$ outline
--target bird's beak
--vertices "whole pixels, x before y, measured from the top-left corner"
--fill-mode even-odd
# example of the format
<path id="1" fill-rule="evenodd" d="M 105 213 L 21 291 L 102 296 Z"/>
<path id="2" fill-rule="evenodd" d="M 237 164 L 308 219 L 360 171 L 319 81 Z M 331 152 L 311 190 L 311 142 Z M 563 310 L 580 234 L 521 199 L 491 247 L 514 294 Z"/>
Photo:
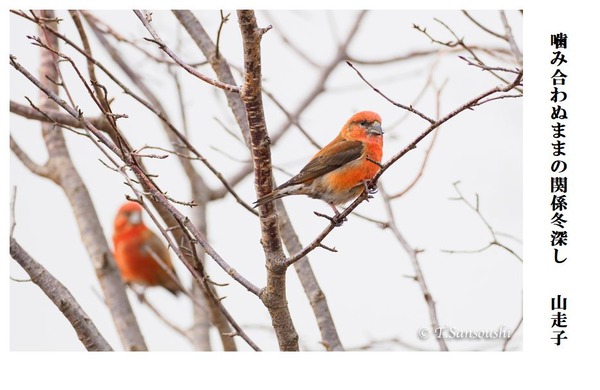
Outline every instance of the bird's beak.
<path id="1" fill-rule="evenodd" d="M 383 131 L 380 123 L 376 121 L 377 122 L 373 122 L 367 129 L 367 133 L 371 135 L 383 135 L 384 133 Z"/>
<path id="2" fill-rule="evenodd" d="M 132 212 L 128 217 L 128 222 L 133 225 L 141 224 L 142 222 L 142 216 L 141 212 Z"/>

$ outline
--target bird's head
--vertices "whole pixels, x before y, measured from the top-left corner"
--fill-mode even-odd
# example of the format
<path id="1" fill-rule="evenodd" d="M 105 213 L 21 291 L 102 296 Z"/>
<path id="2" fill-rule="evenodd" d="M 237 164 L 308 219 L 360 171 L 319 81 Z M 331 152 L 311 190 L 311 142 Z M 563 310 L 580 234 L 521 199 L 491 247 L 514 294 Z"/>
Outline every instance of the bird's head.
<path id="1" fill-rule="evenodd" d="M 135 202 L 125 202 L 118 210 L 115 220 L 114 225 L 115 232 L 123 230 L 133 226 L 142 225 L 142 209 L 141 205 Z"/>
<path id="2" fill-rule="evenodd" d="M 363 111 L 355 114 L 350 118 L 344 127 L 343 134 L 347 139 L 362 139 L 374 137 L 382 137 L 383 133 L 384 133 L 381 126 L 382 119 L 377 113 L 370 111 Z"/>

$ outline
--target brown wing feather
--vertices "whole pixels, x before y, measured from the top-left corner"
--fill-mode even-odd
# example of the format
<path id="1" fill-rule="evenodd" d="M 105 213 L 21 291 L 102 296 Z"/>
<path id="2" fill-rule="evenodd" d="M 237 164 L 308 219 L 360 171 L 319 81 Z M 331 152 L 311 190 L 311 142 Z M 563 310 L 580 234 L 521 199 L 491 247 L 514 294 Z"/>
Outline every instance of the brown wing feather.
<path id="1" fill-rule="evenodd" d="M 331 144 L 322 149 L 298 174 L 280 186 L 278 188 L 283 188 L 292 185 L 303 183 L 309 181 L 326 174 L 339 168 L 361 157 L 364 149 L 364 144 L 359 141 L 342 140 L 333 144 Z"/>
<path id="2" fill-rule="evenodd" d="M 173 273 L 176 278 L 179 279 L 171 261 L 170 256 L 168 249 L 163 243 L 159 237 L 151 231 L 149 229 L 147 232 L 149 236 L 146 242 L 150 249 L 158 255 L 162 259 L 165 264 Z M 176 296 L 181 289 L 177 283 L 164 271 L 161 274 L 161 285 L 171 292 Z"/>

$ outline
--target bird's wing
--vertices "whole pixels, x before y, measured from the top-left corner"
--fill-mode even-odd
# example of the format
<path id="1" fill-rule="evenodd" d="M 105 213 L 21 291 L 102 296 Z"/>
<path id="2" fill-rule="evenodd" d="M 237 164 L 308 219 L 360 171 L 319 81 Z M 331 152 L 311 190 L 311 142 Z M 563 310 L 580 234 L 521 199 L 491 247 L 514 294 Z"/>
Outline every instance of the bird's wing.
<path id="1" fill-rule="evenodd" d="M 146 232 L 147 238 L 144 245 L 148 245 L 151 250 L 158 255 L 163 262 L 171 269 L 173 270 L 173 267 L 168 249 L 157 235 L 148 229 Z"/>
<path id="2" fill-rule="evenodd" d="M 171 261 L 168 249 L 163 243 L 159 237 L 150 230 L 147 230 L 148 238 L 147 236 L 146 244 L 152 251 L 156 253 L 169 269 L 172 273 L 175 279 L 180 280 Z M 176 296 L 181 291 L 180 282 L 178 283 L 169 276 L 167 272 L 159 272 L 159 284 L 165 288 Z"/>
<path id="3" fill-rule="evenodd" d="M 364 144 L 359 141 L 342 140 L 324 147 L 298 174 L 285 183 L 280 186 L 280 188 L 302 183 L 315 179 L 339 168 L 357 159 L 362 155 L 364 148 Z"/>

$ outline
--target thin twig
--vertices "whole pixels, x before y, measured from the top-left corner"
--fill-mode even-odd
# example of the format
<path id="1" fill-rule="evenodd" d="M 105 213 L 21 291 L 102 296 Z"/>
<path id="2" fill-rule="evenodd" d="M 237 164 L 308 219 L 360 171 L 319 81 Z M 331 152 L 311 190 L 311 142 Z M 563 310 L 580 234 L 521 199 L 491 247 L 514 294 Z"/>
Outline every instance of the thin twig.
<path id="1" fill-rule="evenodd" d="M 468 65 L 477 67 L 481 69 L 486 71 L 490 71 L 492 70 L 506 72 L 515 74 L 519 74 L 520 70 L 516 68 L 515 69 L 511 69 L 502 67 L 492 67 L 479 63 L 475 63 L 463 56 L 459 56 L 457 57 L 465 61 Z"/>
<path id="2" fill-rule="evenodd" d="M 155 316 L 160 320 L 169 328 L 190 342 L 192 341 L 190 336 L 187 331 L 183 329 L 164 316 L 153 304 L 149 301 L 144 292 L 140 292 L 136 290 L 130 285 L 131 290 L 135 293 L 139 301 L 152 311 Z"/>
<path id="3" fill-rule="evenodd" d="M 381 188 L 381 193 L 382 193 L 386 210 L 389 220 L 390 228 L 396 238 L 401 245 L 410 257 L 415 273 L 415 280 L 419 285 L 429 310 L 429 315 L 431 323 L 431 329 L 435 330 L 440 328 L 440 324 L 438 319 L 435 302 L 426 283 L 420 264 L 418 257 L 419 251 L 411 246 L 406 239 L 401 233 L 397 227 L 394 214 L 391 205 L 391 199 L 387 194 L 383 188 Z M 448 347 L 442 333 L 440 336 L 435 338 L 438 343 L 441 351 L 448 351 Z"/>
<path id="4" fill-rule="evenodd" d="M 367 81 L 360 71 L 349 61 L 345 61 L 358 75 L 363 81 L 377 93 L 389 102 L 398 107 L 402 108 L 415 114 L 432 124 L 436 121 L 415 109 L 411 106 L 406 106 L 400 103 L 395 102 L 384 94 L 377 88 Z"/>
<path id="5" fill-rule="evenodd" d="M 381 168 L 371 181 L 371 184 L 376 183 L 386 170 L 408 152 L 416 148 L 417 144 L 434 130 L 446 122 L 462 112 L 471 108 L 480 101 L 495 93 L 509 91 L 521 82 L 522 74 L 521 72 L 510 85 L 503 86 L 498 86 L 483 93 L 470 100 L 433 123 L 406 147 L 391 157 L 388 161 L 381 165 Z M 286 264 L 290 265 L 297 261 L 319 246 L 323 239 L 335 228 L 341 225 L 336 221 L 342 221 L 361 203 L 368 198 L 368 194 L 364 191 L 352 204 L 335 218 L 311 243 L 300 251 L 292 255 L 286 259 Z"/>
<path id="6" fill-rule="evenodd" d="M 116 41 L 126 43 L 153 61 L 167 65 L 169 68 L 178 67 L 179 65 L 166 58 L 159 57 L 149 52 L 139 45 L 139 43 L 125 37 L 116 31 L 109 25 L 105 22 L 99 19 L 97 16 L 86 10 L 78 10 L 85 18 L 89 23 L 94 25 L 95 32 L 101 32 L 102 34 L 112 36 Z M 197 67 L 208 64 L 208 61 L 197 61 L 199 62 L 183 61 L 193 67 Z"/>
<path id="7" fill-rule="evenodd" d="M 169 120 L 164 112 L 158 109 L 135 93 L 129 88 L 121 82 L 105 67 L 97 61 L 88 57 L 86 52 L 79 48 L 57 32 L 49 30 L 54 34 L 72 46 L 87 58 L 93 60 L 94 64 L 97 66 L 129 95 L 139 102 L 162 120 L 164 125 L 168 127 L 169 129 L 185 146 L 191 152 L 220 180 L 225 189 L 223 195 L 227 193 L 231 193 L 238 203 L 250 212 L 256 215 L 258 213 L 239 196 L 233 188 L 235 184 L 229 184 L 225 178 L 189 141 Z M 115 60 L 132 79 L 135 79 L 134 72 L 118 57 L 116 52 L 105 39 L 104 41 L 101 35 L 97 35 L 101 42 L 109 51 Z M 148 89 L 138 83 L 138 87 L 144 90 Z"/>
<path id="8" fill-rule="evenodd" d="M 214 259 L 224 270 L 236 280 L 250 291 L 256 295 L 260 294 L 260 289 L 247 280 L 221 258 L 215 250 L 210 245 L 198 230 L 190 223 L 189 219 L 181 214 L 177 209 L 172 206 L 164 195 L 147 176 L 145 172 L 138 167 L 136 163 L 132 161 L 130 156 L 122 154 L 121 150 L 108 139 L 85 118 L 82 114 L 71 107 L 50 90 L 43 85 L 32 75 L 16 61 L 16 57 L 10 55 L 10 64 L 18 71 L 26 77 L 52 100 L 64 109 L 71 115 L 79 119 L 84 127 L 90 131 L 101 143 L 105 145 L 131 168 L 139 179 L 149 188 L 151 197 L 158 201 L 181 223 L 193 234 L 195 239 L 202 245 L 208 255 Z"/>
<path id="9" fill-rule="evenodd" d="M 175 253 L 206 293 L 227 319 L 233 328 L 236 329 L 238 335 L 252 348 L 257 351 L 261 350 L 247 335 L 223 305 L 214 292 L 207 277 L 203 272 L 203 268 L 198 269 L 191 264 L 187 257 L 181 251 L 182 248 L 174 243 L 166 231 L 160 224 L 157 219 L 142 199 L 140 192 L 131 186 L 136 194 L 137 202 L 140 203 L 152 220 Z M 183 289 L 183 292 L 187 294 L 197 307 L 203 308 L 202 303 L 196 300 L 192 294 Z M 179 218 L 177 222 L 181 224 L 182 231 L 186 233 L 190 226 L 185 226 Z M 155 188 L 151 188 L 151 193 L 150 197 L 156 198 L 159 193 Z M 164 200 L 160 202 L 171 212 L 173 207 Z M 205 249 L 207 254 L 212 257 L 215 253 L 211 254 L 204 245 L 208 243 L 200 243 Z M 202 263 L 195 257 L 197 266 L 202 268 Z M 191 245 L 191 250 L 195 255 L 195 246 Z M 140 175 L 143 179 L 143 173 L 139 172 Z M 146 186 L 151 186 L 147 181 Z M 194 243 L 190 236 L 190 242 Z M 198 237 L 194 236 L 197 242 Z M 185 220 L 189 223 L 189 218 Z"/>
<path id="10" fill-rule="evenodd" d="M 220 42 L 221 32 L 223 27 L 225 23 L 229 21 L 230 13 L 226 15 L 224 15 L 223 10 L 220 10 L 220 15 L 221 19 L 217 33 L 216 43 L 215 46 L 216 46 L 216 50 L 215 54 L 218 59 L 220 56 Z"/>
<path id="11" fill-rule="evenodd" d="M 467 251 L 463 250 L 443 250 L 447 253 L 479 253 L 493 246 L 497 246 L 507 251 L 522 263 L 523 259 L 512 249 L 498 241 L 495 230 L 483 215 L 481 212 L 479 205 L 479 198 L 476 193 L 476 203 L 474 204 L 468 201 L 464 196 L 460 190 L 459 185 L 460 182 L 455 182 L 453 185 L 458 195 L 458 198 L 452 198 L 452 200 L 457 200 L 461 201 L 477 215 L 488 231 L 490 233 L 491 237 L 490 243 L 480 249 Z"/>
<path id="12" fill-rule="evenodd" d="M 338 65 L 348 57 L 348 47 L 351 45 L 366 14 L 366 11 L 360 11 L 357 15 L 355 20 L 342 44 L 339 46 L 338 50 L 330 61 L 322 67 L 322 70 L 316 81 L 312 90 L 307 93 L 293 113 L 291 113 L 291 118 L 297 119 L 301 117 L 302 113 L 316 101 L 318 96 L 327 91 L 325 87 L 328 80 Z M 271 147 L 275 146 L 277 143 L 294 123 L 290 118 L 280 127 L 276 131 L 270 132 Z M 252 171 L 252 165 L 247 165 L 241 169 L 227 181 L 234 186 L 248 176 Z M 211 193 L 211 199 L 219 199 L 226 195 L 226 192 L 222 190 L 216 190 Z"/>
<path id="13" fill-rule="evenodd" d="M 341 226 L 340 222 L 345 220 L 348 215 L 364 200 L 369 196 L 366 192 L 362 192 L 356 200 L 352 202 L 349 206 L 340 213 L 334 217 L 330 217 L 328 218 L 330 222 L 328 226 L 308 245 L 301 250 L 288 257 L 285 261 L 286 265 L 289 266 L 293 264 L 321 245 L 322 241 L 337 227 Z"/>
<path id="14" fill-rule="evenodd" d="M 484 31 L 491 35 L 501 39 L 506 40 L 505 36 L 495 32 L 488 28 L 484 26 L 470 15 L 466 10 L 462 10 L 462 13 L 477 26 Z"/>
<path id="15" fill-rule="evenodd" d="M 147 11 L 134 10 L 134 12 L 152 36 L 152 39 L 144 38 L 148 41 L 154 43 L 179 65 L 189 73 L 203 81 L 218 88 L 231 92 L 239 93 L 239 87 L 232 85 L 223 83 L 217 80 L 212 79 L 199 72 L 194 68 L 183 61 L 163 42 L 150 23 L 150 13 Z"/>
<path id="16" fill-rule="evenodd" d="M 434 134 L 428 148 L 426 149 L 421 166 L 417 174 L 413 180 L 401 191 L 389 197 L 392 199 L 398 198 L 402 196 L 415 186 L 422 176 L 424 172 L 432 150 L 436 140 L 440 132 L 439 128 Z M 446 82 L 444 82 L 440 88 L 436 89 L 436 118 L 440 119 L 439 118 L 440 112 L 440 96 L 444 86 L 445 86 Z"/>
<path id="17" fill-rule="evenodd" d="M 263 93 L 287 116 L 288 120 L 292 122 L 304 136 L 315 148 L 320 149 L 323 147 L 310 135 L 308 131 L 304 129 L 297 119 L 285 108 L 273 94 L 266 90 L 263 90 Z"/>
<path id="18" fill-rule="evenodd" d="M 518 64 L 522 66 L 523 62 L 523 56 L 521 51 L 517 44 L 513 34 L 512 35 L 512 30 L 508 21 L 505 11 L 500 10 L 500 16 L 505 29 L 505 35 L 513 53 Z"/>
<path id="19" fill-rule="evenodd" d="M 421 32 L 425 35 L 434 43 L 440 44 L 448 47 L 453 48 L 458 46 L 463 48 L 469 53 L 470 53 L 475 60 L 482 64 L 485 64 L 476 54 L 474 49 L 469 46 L 465 43 L 463 38 L 459 38 L 455 32 L 445 23 L 438 19 L 433 19 L 437 22 L 446 28 L 455 39 L 455 42 L 451 41 L 443 42 L 438 40 L 434 38 L 423 28 L 417 25 L 413 25 L 414 28 Z M 492 70 L 489 70 L 489 73 L 504 83 L 508 83 L 509 82 Z"/>
<path id="20" fill-rule="evenodd" d="M 293 52 L 314 68 L 319 68 L 321 67 L 317 62 L 310 58 L 308 54 L 302 50 L 295 44 L 291 40 L 284 32 L 281 26 L 277 26 L 277 21 L 272 16 L 268 10 L 261 11 L 266 15 L 268 20 L 269 20 L 270 24 L 274 25 L 274 30 L 280 37 L 283 43 Z"/>
<path id="21" fill-rule="evenodd" d="M 372 180 L 372 182 L 376 182 L 383 173 L 393 164 L 399 159 L 411 150 L 415 149 L 419 142 L 433 131 L 446 122 L 466 110 L 470 109 L 481 101 L 494 94 L 508 92 L 520 84 L 523 75 L 521 71 L 513 81 L 513 82 L 504 86 L 497 86 L 488 90 L 473 98 L 447 114 L 443 117 L 433 123 L 407 146 L 392 157 L 382 165 L 382 169 L 376 174 Z"/>

